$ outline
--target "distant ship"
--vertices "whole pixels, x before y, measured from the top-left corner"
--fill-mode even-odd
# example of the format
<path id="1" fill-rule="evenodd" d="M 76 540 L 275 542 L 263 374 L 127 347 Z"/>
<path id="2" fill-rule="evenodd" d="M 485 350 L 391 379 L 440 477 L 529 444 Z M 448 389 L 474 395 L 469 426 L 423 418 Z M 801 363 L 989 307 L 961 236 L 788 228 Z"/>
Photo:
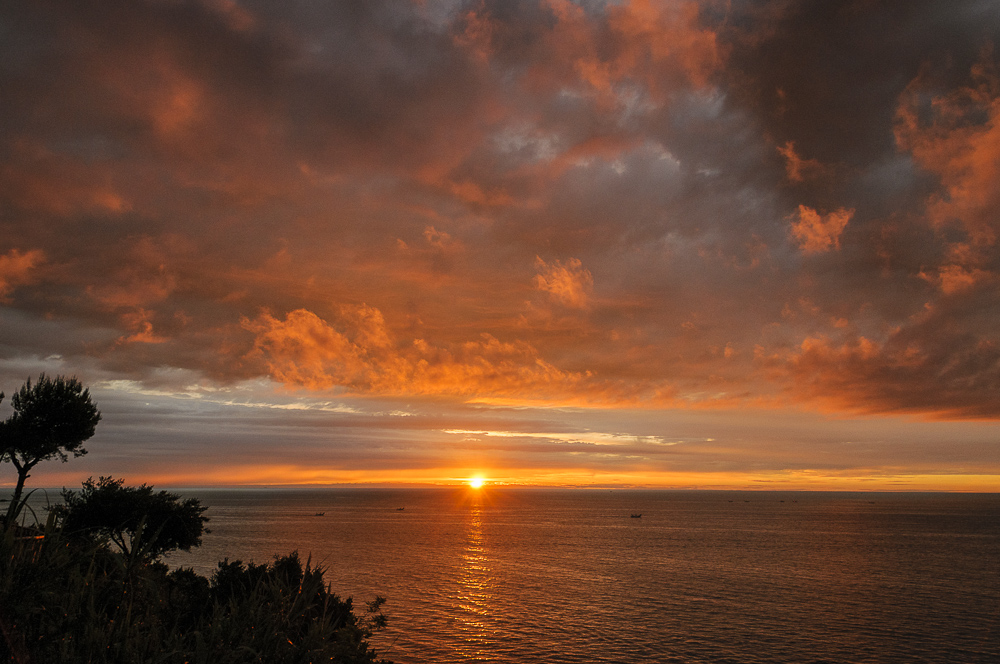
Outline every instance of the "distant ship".
<path id="1" fill-rule="evenodd" d="M 631 518 L 640 518 L 642 517 L 642 513 L 634 514 L 635 513 L 631 514 Z"/>

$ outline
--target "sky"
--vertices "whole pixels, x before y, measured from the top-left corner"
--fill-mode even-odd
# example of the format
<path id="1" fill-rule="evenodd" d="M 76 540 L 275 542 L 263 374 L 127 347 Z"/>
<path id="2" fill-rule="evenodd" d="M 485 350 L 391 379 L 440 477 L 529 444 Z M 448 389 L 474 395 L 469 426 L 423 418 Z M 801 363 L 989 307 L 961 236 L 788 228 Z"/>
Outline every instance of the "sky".
<path id="1" fill-rule="evenodd" d="M 0 6 L 0 388 L 9 394 L 40 373 L 78 377 L 104 414 L 86 457 L 36 466 L 29 485 L 61 487 L 104 474 L 166 486 L 309 484 L 449 484 L 477 475 L 497 484 L 728 488 L 1000 491 L 1000 4 L 990 0 L 769 0 L 579 0 L 286 0 L 37 0 Z M 4 464 L 0 484 L 12 485 L 15 471 Z"/>

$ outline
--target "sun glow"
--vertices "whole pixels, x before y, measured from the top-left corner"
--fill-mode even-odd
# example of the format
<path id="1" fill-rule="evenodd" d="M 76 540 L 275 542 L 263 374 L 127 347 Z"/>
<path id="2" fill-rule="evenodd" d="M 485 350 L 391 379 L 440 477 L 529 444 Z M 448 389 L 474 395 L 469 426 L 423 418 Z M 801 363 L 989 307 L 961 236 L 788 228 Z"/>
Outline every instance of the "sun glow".
<path id="1" fill-rule="evenodd" d="M 474 476 L 476 477 L 469 478 L 468 481 L 469 486 L 474 489 L 479 489 L 483 486 L 485 482 L 483 478 L 479 476 Z"/>

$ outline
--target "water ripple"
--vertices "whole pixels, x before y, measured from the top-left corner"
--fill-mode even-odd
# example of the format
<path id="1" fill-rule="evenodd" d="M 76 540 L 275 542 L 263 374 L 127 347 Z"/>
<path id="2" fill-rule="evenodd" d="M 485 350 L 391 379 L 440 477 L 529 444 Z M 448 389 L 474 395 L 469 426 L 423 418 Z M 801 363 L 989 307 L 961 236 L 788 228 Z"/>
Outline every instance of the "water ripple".
<path id="1" fill-rule="evenodd" d="M 194 494 L 210 507 L 212 532 L 201 549 L 171 561 L 209 573 L 221 557 L 263 560 L 295 548 L 328 566 L 327 577 L 337 591 L 365 600 L 379 594 L 389 598 L 390 629 L 375 638 L 385 655 L 401 664 L 424 662 L 740 662 L 830 662 L 1000 662 L 1000 496 L 892 495 L 620 491 L 498 491 L 476 494 L 446 491 L 318 491 L 217 491 Z"/>

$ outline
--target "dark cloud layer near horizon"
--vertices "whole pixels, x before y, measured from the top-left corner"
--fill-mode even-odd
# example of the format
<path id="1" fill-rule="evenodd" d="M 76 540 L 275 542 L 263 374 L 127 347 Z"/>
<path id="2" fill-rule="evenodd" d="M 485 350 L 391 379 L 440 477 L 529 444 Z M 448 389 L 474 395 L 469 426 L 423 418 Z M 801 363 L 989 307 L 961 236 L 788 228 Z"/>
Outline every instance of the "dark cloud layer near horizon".
<path id="1" fill-rule="evenodd" d="M 232 0 L 96 2 L 45 1 L 5 5 L 0 16 L 0 356 L 9 376 L 29 358 L 50 358 L 163 390 L 182 390 L 170 375 L 219 387 L 262 378 L 313 392 L 623 408 L 803 408 L 812 411 L 996 420 L 1000 415 L 1000 75 L 1000 8 L 993 2 L 564 2 L 236 2 Z"/>

